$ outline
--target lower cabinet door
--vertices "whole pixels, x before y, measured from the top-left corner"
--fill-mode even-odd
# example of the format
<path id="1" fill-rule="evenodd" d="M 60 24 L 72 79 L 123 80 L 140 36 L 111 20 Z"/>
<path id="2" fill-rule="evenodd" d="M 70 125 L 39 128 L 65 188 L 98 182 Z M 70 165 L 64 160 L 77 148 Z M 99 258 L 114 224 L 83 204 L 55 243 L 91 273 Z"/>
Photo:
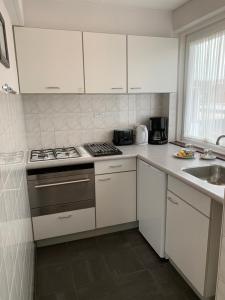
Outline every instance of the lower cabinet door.
<path id="1" fill-rule="evenodd" d="M 204 295 L 204 291 L 207 259 L 207 251 L 209 228 L 209 218 L 202 214 L 185 202 L 168 191 L 167 208 L 166 244 L 166 253 L 183 273 L 186 277 L 202 296 Z"/>
<path id="2" fill-rule="evenodd" d="M 167 175 L 159 170 L 140 160 L 138 160 L 138 164 L 137 195 L 137 202 L 139 226 L 139 229 L 142 234 L 159 256 L 163 258 L 165 255 L 165 231 L 166 209 L 166 201 L 167 179 Z"/>
<path id="3" fill-rule="evenodd" d="M 136 171 L 131 172 L 126 172 L 109 174 L 101 175 L 97 175 L 95 181 L 96 179 L 96 224 L 97 228 L 110 226 L 129 222 L 136 221 Z"/>
<path id="4" fill-rule="evenodd" d="M 34 240 L 40 240 L 60 236 L 81 232 L 89 230 L 95 229 L 95 207 L 92 208 L 77 210 L 66 212 L 35 217 L 32 218 L 34 234 Z"/>

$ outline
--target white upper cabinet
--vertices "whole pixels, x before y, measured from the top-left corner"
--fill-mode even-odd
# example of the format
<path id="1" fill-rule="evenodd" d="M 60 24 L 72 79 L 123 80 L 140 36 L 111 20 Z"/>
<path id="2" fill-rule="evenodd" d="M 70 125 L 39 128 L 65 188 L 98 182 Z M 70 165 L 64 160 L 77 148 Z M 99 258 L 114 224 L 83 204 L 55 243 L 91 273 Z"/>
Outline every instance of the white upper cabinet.
<path id="1" fill-rule="evenodd" d="M 141 36 L 128 36 L 128 93 L 161 93 L 176 92 L 177 88 L 177 77 L 178 55 L 178 40 L 175 38 L 165 38 Z"/>
<path id="2" fill-rule="evenodd" d="M 86 93 L 127 93 L 127 85 L 126 83 L 127 79 L 126 56 L 126 36 L 124 35 L 113 34 L 91 33 L 87 33 L 85 32 L 83 37 L 84 41 L 84 55 L 85 83 Z"/>
<path id="3" fill-rule="evenodd" d="M 3 64 L 0 61 L 0 93 L 2 89 L 3 84 L 8 84 L 14 91 L 19 92 L 18 80 L 17 71 L 16 60 L 14 44 L 14 40 L 13 36 L 12 25 L 9 14 L 8 13 L 5 6 L 1 0 L 0 3 L 0 11 L 4 19 L 5 23 L 6 36 L 6 40 L 8 48 L 9 63 L 10 65 L 11 66 L 7 67 Z"/>
<path id="4" fill-rule="evenodd" d="M 84 93 L 84 88 L 83 60 L 82 45 L 82 33 L 74 31 L 53 30 L 45 29 L 31 28 L 15 27 L 15 38 L 18 64 L 20 87 L 21 93 Z"/>

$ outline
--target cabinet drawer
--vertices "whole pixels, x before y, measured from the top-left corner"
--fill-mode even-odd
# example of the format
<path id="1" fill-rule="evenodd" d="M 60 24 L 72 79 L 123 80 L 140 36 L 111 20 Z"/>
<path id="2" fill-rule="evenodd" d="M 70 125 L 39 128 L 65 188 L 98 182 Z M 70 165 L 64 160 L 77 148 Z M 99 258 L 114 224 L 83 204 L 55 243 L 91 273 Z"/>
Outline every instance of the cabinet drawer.
<path id="1" fill-rule="evenodd" d="M 136 169 L 136 158 L 132 158 L 128 159 L 119 159 L 111 160 L 96 162 L 95 165 L 95 174 L 103 174 L 119 172 L 130 171 L 135 171 Z"/>
<path id="2" fill-rule="evenodd" d="M 168 176 L 168 190 L 172 192 L 184 200 L 192 206 L 207 216 L 210 217 L 211 203 L 211 198 L 207 196 L 198 191 L 179 180 L 175 179 L 174 177 Z"/>
<path id="3" fill-rule="evenodd" d="M 32 218 L 34 234 L 34 240 L 38 240 L 50 238 L 76 233 L 93 229 L 95 229 L 95 208 L 88 208 L 90 209 L 85 209 L 72 211 L 61 213 L 36 217 Z"/>

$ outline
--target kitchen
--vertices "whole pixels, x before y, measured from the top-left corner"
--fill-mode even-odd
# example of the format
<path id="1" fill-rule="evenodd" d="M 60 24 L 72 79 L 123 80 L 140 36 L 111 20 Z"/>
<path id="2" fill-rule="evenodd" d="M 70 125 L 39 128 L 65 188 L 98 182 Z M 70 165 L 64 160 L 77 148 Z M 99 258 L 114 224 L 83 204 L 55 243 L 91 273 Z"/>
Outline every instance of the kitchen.
<path id="1" fill-rule="evenodd" d="M 224 145 L 225 123 L 223 91 L 224 83 L 224 55 L 225 1 L 199 0 L 88 1 L 40 0 L 0 0 L 0 248 L 0 300 L 61 299 L 150 299 L 225 299 L 225 272 L 224 268 L 225 242 L 223 220 L 224 188 Z"/>

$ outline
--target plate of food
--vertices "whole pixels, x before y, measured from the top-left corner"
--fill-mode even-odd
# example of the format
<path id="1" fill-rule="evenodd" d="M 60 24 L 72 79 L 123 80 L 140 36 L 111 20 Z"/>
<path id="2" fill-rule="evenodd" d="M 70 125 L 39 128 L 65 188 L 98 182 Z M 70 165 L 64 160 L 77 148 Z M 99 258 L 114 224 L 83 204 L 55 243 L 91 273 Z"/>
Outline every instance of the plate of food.
<path id="1" fill-rule="evenodd" d="M 181 149 L 180 151 L 174 154 L 175 157 L 181 159 L 193 159 L 195 158 L 195 154 L 194 151 L 185 149 Z"/>

